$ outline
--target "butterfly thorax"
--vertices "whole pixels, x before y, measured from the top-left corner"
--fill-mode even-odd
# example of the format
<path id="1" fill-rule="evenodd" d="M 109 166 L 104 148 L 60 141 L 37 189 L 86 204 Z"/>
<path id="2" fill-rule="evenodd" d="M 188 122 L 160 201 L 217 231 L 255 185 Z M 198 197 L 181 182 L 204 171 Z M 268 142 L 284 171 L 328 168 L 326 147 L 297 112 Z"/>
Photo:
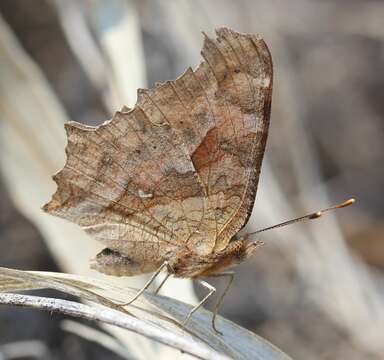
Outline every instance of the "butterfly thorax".
<path id="1" fill-rule="evenodd" d="M 171 266 L 176 277 L 182 277 L 193 278 L 209 276 L 220 272 L 226 269 L 234 266 L 240 263 L 253 253 L 259 243 L 255 244 L 251 243 L 245 238 L 239 238 L 241 239 L 231 241 L 225 249 L 203 256 L 191 252 L 187 250 L 180 252 L 174 259 L 169 261 L 170 266 Z"/>

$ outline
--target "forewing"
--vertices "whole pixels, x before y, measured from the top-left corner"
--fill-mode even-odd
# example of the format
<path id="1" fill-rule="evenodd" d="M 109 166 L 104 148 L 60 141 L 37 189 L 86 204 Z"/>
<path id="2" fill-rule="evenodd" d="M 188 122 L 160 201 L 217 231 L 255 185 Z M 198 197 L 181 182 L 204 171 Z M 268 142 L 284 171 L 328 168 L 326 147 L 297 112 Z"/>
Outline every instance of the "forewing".
<path id="1" fill-rule="evenodd" d="M 214 252 L 223 249 L 234 235 L 242 228 L 249 218 L 253 207 L 268 131 L 270 112 L 272 84 L 272 60 L 266 45 L 262 39 L 254 35 L 240 34 L 226 28 L 217 30 L 217 40 L 212 40 L 206 37 L 202 51 L 204 60 L 196 70 L 189 69 L 176 81 L 168 82 L 153 90 L 148 90 L 139 101 L 150 101 L 159 117 L 170 124 L 181 137 L 207 195 L 207 207 L 204 215 L 209 222 L 213 218 L 214 226 Z M 207 242 L 212 244 L 211 234 L 204 234 Z"/>
<path id="2" fill-rule="evenodd" d="M 218 38 L 214 41 L 206 37 L 202 53 L 204 60 L 194 72 L 190 68 L 178 79 L 161 85 L 151 90 L 138 90 L 138 103 L 133 110 L 124 109 L 99 127 L 89 127 L 73 122 L 66 125 L 68 139 L 67 160 L 64 169 L 54 176 L 58 188 L 51 201 L 43 207 L 46 211 L 79 224 L 86 231 L 114 250 L 128 256 L 134 262 L 155 264 L 182 249 L 188 248 L 200 254 L 206 254 L 222 249 L 246 222 L 252 209 L 268 130 L 272 83 L 272 69 L 271 58 L 264 42 L 255 36 L 242 34 L 224 28 L 217 31 Z"/>

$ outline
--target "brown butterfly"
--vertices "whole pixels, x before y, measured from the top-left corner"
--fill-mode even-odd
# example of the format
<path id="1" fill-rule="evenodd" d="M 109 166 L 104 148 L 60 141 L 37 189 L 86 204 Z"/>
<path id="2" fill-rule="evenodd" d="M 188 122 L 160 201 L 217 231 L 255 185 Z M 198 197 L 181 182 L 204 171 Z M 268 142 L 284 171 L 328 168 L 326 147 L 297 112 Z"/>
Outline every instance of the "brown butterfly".
<path id="1" fill-rule="evenodd" d="M 196 278 L 211 276 L 228 276 L 231 280 L 216 306 L 212 320 L 213 327 L 216 331 L 215 318 L 224 296 L 233 280 L 233 273 L 221 271 L 243 261 L 254 253 L 261 243 L 247 236 L 238 238 L 237 233 L 248 222 L 253 206 L 268 133 L 271 104 L 273 72 L 271 55 L 265 43 L 259 36 L 238 33 L 227 28 L 216 30 L 217 38 L 213 40 L 206 36 L 201 54 L 204 60 L 194 72 L 190 67 L 178 80 L 167 82 L 149 90 L 139 89 L 137 104 L 132 110 L 124 108 L 110 120 L 97 127 L 90 127 L 74 122 L 65 125 L 68 137 L 67 160 L 64 168 L 54 176 L 58 188 L 51 201 L 43 207 L 45 211 L 79 224 L 86 232 L 107 246 L 93 261 L 91 267 L 105 274 L 117 276 L 128 276 L 155 272 L 150 281 L 128 304 L 135 300 L 150 284 L 163 268 L 167 270 L 167 276 L 159 288 L 169 276 Z M 209 289 L 208 295 L 191 311 L 186 322 L 216 289 L 205 282 L 200 282 Z M 274 226 L 279 226 L 305 219 L 319 217 L 321 211 Z M 350 201 L 335 207 L 348 205 Z"/>

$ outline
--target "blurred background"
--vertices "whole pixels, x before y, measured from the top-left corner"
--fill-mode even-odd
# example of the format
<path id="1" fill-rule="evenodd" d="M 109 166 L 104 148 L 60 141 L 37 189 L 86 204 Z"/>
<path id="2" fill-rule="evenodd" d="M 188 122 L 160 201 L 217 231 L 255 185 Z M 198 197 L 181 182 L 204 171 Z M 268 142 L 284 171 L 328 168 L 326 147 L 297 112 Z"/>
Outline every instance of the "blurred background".
<path id="1" fill-rule="evenodd" d="M 384 2 L 377 0 L 290 0 L 193 1 L 129 0 L 0 0 L 0 266 L 31 270 L 60 271 L 100 276 L 88 269 L 88 261 L 102 248 L 75 226 L 41 212 L 40 206 L 48 200 L 56 188 L 50 176 L 64 165 L 66 140 L 63 125 L 69 119 L 97 126 L 124 105 L 132 107 L 136 100 L 136 89 L 178 77 L 189 65 L 196 67 L 201 60 L 202 30 L 213 37 L 215 27 L 228 26 L 238 31 L 262 34 L 271 51 L 275 68 L 271 128 L 254 210 L 246 230 L 251 231 L 328 206 L 353 196 L 358 200 L 354 206 L 317 220 L 259 234 L 266 245 L 254 258 L 238 267 L 234 285 L 225 300 L 220 314 L 266 338 L 295 359 L 384 359 L 384 189 L 384 25 Z M 80 325 L 55 315 L 2 307 L 0 311 L 0 358 L 79 359 L 149 358 L 156 352 L 157 358 L 187 358 L 143 339 L 133 341 L 134 335 L 118 333 L 112 335 L 128 347 L 130 354 L 114 352 L 101 339 L 113 330 L 84 323 Z M 185 279 L 165 285 L 163 293 L 194 304 L 205 292 Z M 143 285 L 145 276 L 131 279 L 107 279 L 136 287 Z M 137 349 L 139 344 L 147 344 L 146 353 Z M 224 284 L 212 281 L 220 291 Z"/>

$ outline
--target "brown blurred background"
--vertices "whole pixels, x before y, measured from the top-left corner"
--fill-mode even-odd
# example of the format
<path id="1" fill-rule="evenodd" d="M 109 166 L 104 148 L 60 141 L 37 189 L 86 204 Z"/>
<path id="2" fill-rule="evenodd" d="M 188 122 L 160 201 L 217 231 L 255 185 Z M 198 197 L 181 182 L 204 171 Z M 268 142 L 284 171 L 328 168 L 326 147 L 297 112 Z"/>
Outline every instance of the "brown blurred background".
<path id="1" fill-rule="evenodd" d="M 271 128 L 255 209 L 248 226 L 251 231 L 352 197 L 358 198 L 356 205 L 317 221 L 272 231 L 259 237 L 268 243 L 257 256 L 237 269 L 238 276 L 220 314 L 266 338 L 295 359 L 382 359 L 384 355 L 384 204 L 384 100 L 384 2 L 369 0 L 318 1 L 314 0 L 169 1 L 89 0 L 1 0 L 0 5 L 0 182 L 0 266 L 32 270 L 86 272 L 88 258 L 96 253 L 92 243 L 69 225 L 49 219 L 39 209 L 55 189 L 49 175 L 63 166 L 65 141 L 63 122 L 73 120 L 94 125 L 101 123 L 124 105 L 134 106 L 136 88 L 145 87 L 177 77 L 189 66 L 198 64 L 203 30 L 213 37 L 215 27 L 227 26 L 243 32 L 260 33 L 270 47 L 275 67 Z M 16 358 L 10 346 L 24 346 L 25 354 L 17 358 L 75 359 L 120 358 L 102 347 L 64 330 L 61 325 L 62 318 L 34 312 L 0 308 L 0 359 Z M 195 288 L 200 297 L 203 293 L 201 289 Z"/>

